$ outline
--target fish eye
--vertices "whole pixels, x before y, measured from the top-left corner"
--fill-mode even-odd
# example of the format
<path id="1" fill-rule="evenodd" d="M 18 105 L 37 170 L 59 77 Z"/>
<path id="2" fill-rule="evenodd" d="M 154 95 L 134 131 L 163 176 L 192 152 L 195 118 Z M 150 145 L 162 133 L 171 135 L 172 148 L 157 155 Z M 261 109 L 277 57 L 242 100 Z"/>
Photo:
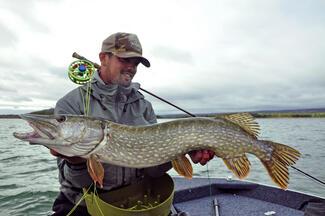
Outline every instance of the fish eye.
<path id="1" fill-rule="evenodd" d="M 57 122 L 61 123 L 65 121 L 66 119 L 66 117 L 64 116 L 56 116 L 56 118 Z"/>
<path id="2" fill-rule="evenodd" d="M 105 129 L 106 127 L 105 121 L 104 123 L 102 120 L 100 124 L 102 129 Z"/>

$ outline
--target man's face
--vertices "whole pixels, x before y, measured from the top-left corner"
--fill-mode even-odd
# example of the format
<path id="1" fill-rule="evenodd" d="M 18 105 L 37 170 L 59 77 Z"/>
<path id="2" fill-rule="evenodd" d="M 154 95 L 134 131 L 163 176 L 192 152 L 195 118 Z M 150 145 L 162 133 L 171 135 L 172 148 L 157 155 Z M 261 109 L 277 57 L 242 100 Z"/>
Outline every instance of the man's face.
<path id="1" fill-rule="evenodd" d="M 102 53 L 100 54 L 101 66 L 101 70 L 100 76 L 105 83 L 118 84 L 124 86 L 129 86 L 131 82 L 137 71 L 137 67 L 140 62 L 140 59 L 135 57 L 136 58 L 121 58 L 117 56 L 113 55 L 110 56 L 110 55 L 106 53 Z"/>

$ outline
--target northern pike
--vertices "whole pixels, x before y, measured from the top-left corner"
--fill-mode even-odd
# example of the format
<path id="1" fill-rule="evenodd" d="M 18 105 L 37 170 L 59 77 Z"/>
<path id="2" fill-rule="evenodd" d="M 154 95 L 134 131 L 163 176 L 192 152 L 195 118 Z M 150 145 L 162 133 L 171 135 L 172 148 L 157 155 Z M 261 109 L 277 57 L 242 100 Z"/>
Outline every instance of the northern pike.
<path id="1" fill-rule="evenodd" d="M 244 178 L 248 175 L 250 168 L 250 163 L 246 155 L 248 153 L 255 155 L 262 162 L 271 178 L 282 189 L 287 189 L 289 178 L 288 167 L 294 164 L 300 156 L 300 152 L 286 145 L 270 141 L 258 139 L 259 127 L 252 116 L 247 113 L 239 113 L 213 118 L 198 117 L 179 119 L 167 122 L 144 126 L 128 126 L 101 119 L 96 119 L 91 117 L 63 115 L 57 116 L 46 116 L 27 114 L 21 115 L 35 131 L 27 133 L 14 133 L 15 137 L 24 141 L 45 146 L 67 156 L 77 156 L 89 159 L 88 170 L 92 178 L 99 183 L 102 184 L 103 170 L 100 163 L 107 163 L 125 167 L 144 168 L 159 165 L 171 161 L 174 169 L 181 175 L 188 178 L 192 177 L 192 166 L 185 154 L 192 150 L 207 149 L 214 151 L 216 156 L 222 158 L 227 167 L 240 179 Z"/>

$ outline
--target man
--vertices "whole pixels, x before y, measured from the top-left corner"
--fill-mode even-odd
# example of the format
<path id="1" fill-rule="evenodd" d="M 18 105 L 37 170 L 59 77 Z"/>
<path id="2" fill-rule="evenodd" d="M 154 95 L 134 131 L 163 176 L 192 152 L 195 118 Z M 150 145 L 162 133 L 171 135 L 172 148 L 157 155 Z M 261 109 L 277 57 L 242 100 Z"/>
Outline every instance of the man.
<path id="1" fill-rule="evenodd" d="M 99 117 L 123 124 L 134 125 L 143 125 L 156 123 L 157 121 L 152 105 L 144 97 L 139 91 L 140 84 L 131 82 L 136 73 L 138 64 L 141 63 L 146 67 L 150 67 L 150 63 L 146 58 L 142 56 L 142 48 L 140 42 L 135 34 L 125 33 L 116 33 L 103 40 L 102 47 L 99 57 L 101 65 L 91 82 L 91 90 L 85 85 L 73 90 L 57 102 L 55 109 L 55 114 L 70 114 L 83 115 L 88 112 L 90 116 Z M 54 215 L 66 215 L 75 205 L 80 199 L 82 195 L 82 188 L 91 185 L 92 180 L 87 170 L 85 159 L 78 157 L 67 157 L 51 150 L 52 155 L 58 156 L 59 180 L 61 185 L 59 194 L 53 205 Z M 105 171 L 103 186 L 103 190 L 116 190 L 124 186 L 129 185 L 147 175 L 154 177 L 158 177 L 162 175 L 171 168 L 171 163 L 167 163 L 162 165 L 145 169 L 140 169 L 121 167 L 109 164 L 103 164 Z M 190 155 L 194 162 L 204 164 L 213 157 L 213 153 L 205 151 L 193 151 Z M 74 211 L 75 215 L 88 215 L 85 205 L 83 203 Z M 89 107 L 85 106 L 87 91 L 90 91 Z"/>

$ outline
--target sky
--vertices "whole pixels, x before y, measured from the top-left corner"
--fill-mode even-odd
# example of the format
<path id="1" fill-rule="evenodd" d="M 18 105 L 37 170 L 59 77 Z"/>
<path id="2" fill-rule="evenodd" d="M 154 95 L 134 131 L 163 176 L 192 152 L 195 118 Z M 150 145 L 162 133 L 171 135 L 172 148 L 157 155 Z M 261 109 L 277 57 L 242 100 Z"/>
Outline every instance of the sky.
<path id="1" fill-rule="evenodd" d="M 21 113 L 33 110 L 47 109 L 55 106 L 56 101 L 78 86 L 69 80 L 67 70 L 69 64 L 75 60 L 71 56 L 74 51 L 95 62 L 99 61 L 98 55 L 103 40 L 111 34 L 117 32 L 129 32 L 137 34 L 142 44 L 143 54 L 151 63 L 150 69 L 140 65 L 133 81 L 141 83 L 141 87 L 193 113 L 214 112 L 234 112 L 264 110 L 319 108 L 325 108 L 325 0 L 202 0 L 166 0 L 162 1 L 142 0 L 126 0 L 122 1 L 100 0 L 87 1 L 83 0 L 0 0 L 0 94 L 0 114 Z M 152 103 L 157 114 L 178 113 L 176 109 L 154 98 L 143 93 Z"/>

